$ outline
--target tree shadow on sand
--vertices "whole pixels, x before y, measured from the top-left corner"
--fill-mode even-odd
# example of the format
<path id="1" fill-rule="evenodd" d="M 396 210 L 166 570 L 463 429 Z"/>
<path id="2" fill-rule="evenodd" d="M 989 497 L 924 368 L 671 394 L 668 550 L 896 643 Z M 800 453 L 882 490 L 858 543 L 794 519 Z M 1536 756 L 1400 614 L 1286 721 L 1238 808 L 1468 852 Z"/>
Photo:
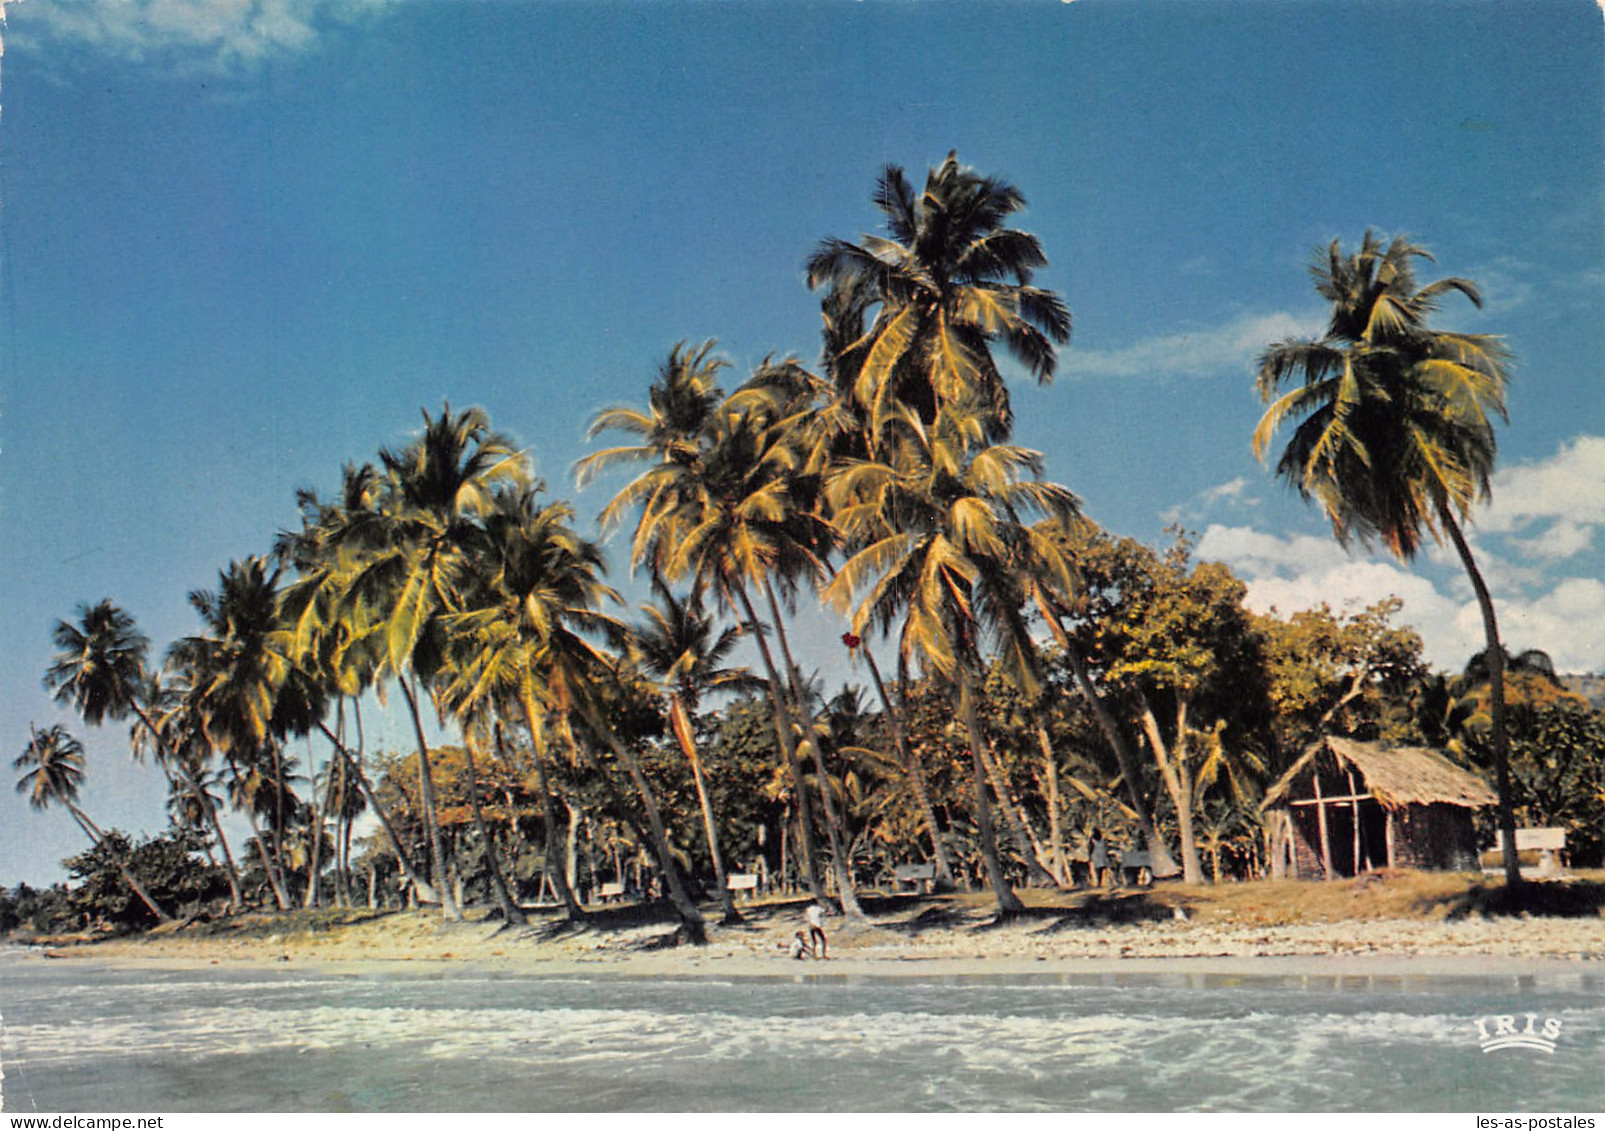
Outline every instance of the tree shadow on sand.
<path id="1" fill-rule="evenodd" d="M 1476 914 L 1497 917 L 1527 915 L 1535 917 L 1588 918 L 1605 914 L 1605 883 L 1582 880 L 1528 881 L 1515 888 L 1509 888 L 1501 881 L 1478 883 L 1465 891 L 1442 896 L 1424 897 L 1414 904 L 1418 911 L 1428 914 L 1446 910 L 1448 920 L 1464 919 Z"/>

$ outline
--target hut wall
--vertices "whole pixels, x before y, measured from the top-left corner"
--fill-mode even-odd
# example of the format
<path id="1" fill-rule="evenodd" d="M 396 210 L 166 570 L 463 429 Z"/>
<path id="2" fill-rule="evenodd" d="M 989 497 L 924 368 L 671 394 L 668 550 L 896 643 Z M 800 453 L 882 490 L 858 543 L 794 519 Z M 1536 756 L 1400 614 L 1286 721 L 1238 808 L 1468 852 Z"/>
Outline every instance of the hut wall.
<path id="1" fill-rule="evenodd" d="M 1318 822 L 1313 806 L 1299 806 L 1291 809 L 1293 830 L 1292 845 L 1296 876 L 1300 879 L 1323 879 L 1326 875 L 1322 860 Z"/>
<path id="2" fill-rule="evenodd" d="M 1411 805 L 1400 813 L 1403 836 L 1396 835 L 1396 848 L 1401 866 L 1460 871 L 1476 871 L 1477 865 L 1476 843 L 1471 810 L 1439 802 L 1429 805 Z"/>

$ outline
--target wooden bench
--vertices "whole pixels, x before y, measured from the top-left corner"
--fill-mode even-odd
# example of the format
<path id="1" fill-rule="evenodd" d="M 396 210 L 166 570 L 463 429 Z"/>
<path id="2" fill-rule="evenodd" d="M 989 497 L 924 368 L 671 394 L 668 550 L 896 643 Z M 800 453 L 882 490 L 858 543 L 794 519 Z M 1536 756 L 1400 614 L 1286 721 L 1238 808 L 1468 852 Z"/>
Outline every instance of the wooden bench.
<path id="1" fill-rule="evenodd" d="M 893 877 L 899 885 L 906 884 L 916 884 L 919 891 L 928 891 L 935 877 L 935 867 L 933 863 L 899 865 L 894 868 Z"/>
<path id="2" fill-rule="evenodd" d="M 1119 863 L 1118 870 L 1122 880 L 1140 886 L 1147 886 L 1152 883 L 1151 854 L 1145 850 L 1127 850 L 1119 853 Z"/>
<path id="3" fill-rule="evenodd" d="M 1557 871 L 1557 854 L 1564 851 L 1566 843 L 1566 830 L 1562 828 L 1523 828 L 1515 830 L 1515 845 L 1518 854 L 1525 852 L 1538 852 L 1536 870 L 1537 874 L 1551 874 Z M 1492 867 L 1485 863 L 1483 870 L 1487 872 L 1497 872 L 1502 865 L 1504 840 L 1502 831 L 1496 833 L 1496 841 L 1492 854 Z"/>
<path id="4" fill-rule="evenodd" d="M 622 899 L 625 891 L 625 885 L 621 882 L 609 882 L 600 884 L 597 890 L 597 900 L 604 903 L 612 899 Z"/>
<path id="5" fill-rule="evenodd" d="M 746 892 L 752 894 L 756 894 L 759 884 L 759 876 L 755 873 L 732 873 L 727 875 L 726 889 L 733 892 Z"/>

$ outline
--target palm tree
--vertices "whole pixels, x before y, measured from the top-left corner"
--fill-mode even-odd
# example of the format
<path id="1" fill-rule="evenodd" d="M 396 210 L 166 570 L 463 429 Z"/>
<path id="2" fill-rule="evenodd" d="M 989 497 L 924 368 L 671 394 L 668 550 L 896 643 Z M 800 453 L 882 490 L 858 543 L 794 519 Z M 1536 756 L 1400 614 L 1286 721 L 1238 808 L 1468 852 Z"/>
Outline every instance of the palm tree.
<path id="1" fill-rule="evenodd" d="M 1014 446 L 983 443 L 984 422 L 978 416 L 943 407 L 929 427 L 908 407 L 899 405 L 888 427 L 896 432 L 895 461 L 848 461 L 834 473 L 827 488 L 838 525 L 859 550 L 843 564 L 823 596 L 845 612 L 862 592 L 853 615 L 853 633 L 860 636 L 871 625 L 885 632 L 897 627 L 900 652 L 950 684 L 970 744 L 976 820 L 985 863 L 1002 915 L 1024 909 L 1007 882 L 996 847 L 984 756 L 988 741 L 977 714 L 988 642 L 1029 694 L 1035 683 L 1035 658 L 1022 610 L 1024 595 L 1018 568 L 1030 535 L 1014 516 L 1029 513 L 1074 518 L 1080 506 L 1068 489 L 1040 481 L 1041 454 Z"/>
<path id="2" fill-rule="evenodd" d="M 17 792 L 26 794 L 31 808 L 42 811 L 52 804 L 62 804 L 96 847 L 105 849 L 129 886 L 161 923 L 171 922 L 171 917 L 130 870 L 120 854 L 104 834 L 78 805 L 77 800 L 84 776 L 84 753 L 81 743 L 57 724 L 42 732 L 31 726 L 29 742 L 21 755 L 14 760 L 13 767 L 23 773 L 17 784 Z"/>
<path id="3" fill-rule="evenodd" d="M 787 776 L 799 809 L 800 852 L 807 885 L 818 900 L 826 897 L 813 835 L 812 806 L 797 774 L 798 742 L 806 727 L 798 720 L 749 590 L 777 567 L 791 487 L 777 472 L 777 433 L 769 427 L 777 403 L 761 388 L 749 388 L 725 399 L 715 381 L 724 363 L 707 358 L 712 342 L 691 356 L 677 345 L 649 392 L 649 410 L 607 409 L 594 419 L 589 434 L 616 429 L 643 438 L 640 444 L 604 449 L 578 462 L 574 473 L 581 487 L 604 468 L 623 463 L 643 467 L 612 499 L 600 514 L 603 530 L 613 529 L 633 510 L 639 510 L 629 556 L 632 571 L 646 564 L 657 575 L 673 581 L 689 579 L 696 591 L 710 592 L 721 608 L 732 610 L 758 651 L 768 686 L 772 717 Z"/>
<path id="4" fill-rule="evenodd" d="M 833 311 L 838 334 L 873 306 L 878 309 L 868 330 L 839 349 L 850 357 L 846 366 L 831 366 L 852 373 L 852 395 L 875 436 L 880 436 L 899 402 L 913 406 L 923 422 L 933 421 L 939 406 L 966 406 L 982 415 L 989 440 L 1006 439 L 1013 419 L 1006 387 L 990 351 L 1000 343 L 1042 383 L 1050 381 L 1057 365 L 1054 344 L 1069 341 L 1072 316 L 1058 295 L 1030 284 L 1033 272 L 1048 262 L 1035 235 L 1004 226 L 1026 204 L 1022 193 L 1008 182 L 978 174 L 951 154 L 928 174 L 924 190 L 917 197 L 899 166 L 885 167 L 872 200 L 885 217 L 886 236 L 864 235 L 858 243 L 825 239 L 807 261 L 808 285 L 849 294 Z"/>
<path id="5" fill-rule="evenodd" d="M 1325 509 L 1339 543 L 1381 541 L 1400 561 L 1411 561 L 1420 546 L 1422 530 L 1451 541 L 1474 588 L 1484 627 L 1489 676 L 1494 754 L 1507 885 L 1521 883 L 1515 844 L 1501 643 L 1493 601 L 1461 528 L 1473 505 L 1487 499 L 1497 450 L 1491 414 L 1505 419 L 1508 351 L 1497 337 L 1434 330 L 1427 322 L 1447 294 L 1459 293 L 1480 307 L 1480 294 L 1472 282 L 1454 276 L 1417 286 L 1413 261 L 1432 258 L 1425 249 L 1401 236 L 1387 243 L 1367 231 L 1358 251 L 1345 255 L 1336 239 L 1311 266 L 1317 292 L 1332 305 L 1328 328 L 1320 338 L 1273 343 L 1259 358 L 1257 384 L 1267 408 L 1253 435 L 1255 453 L 1264 459 L 1278 425 L 1290 419 L 1298 422 L 1276 465 L 1276 475 Z"/>
<path id="6" fill-rule="evenodd" d="M 704 921 L 680 880 L 655 795 L 634 753 L 603 720 L 597 696 L 617 680 L 613 663 L 586 635 L 623 638 L 623 626 L 599 608 L 603 602 L 618 603 L 618 595 L 602 580 L 603 560 L 598 547 L 574 533 L 572 508 L 565 503 L 539 504 L 539 486 L 498 493 L 487 527 L 486 544 L 494 556 L 493 572 L 480 578 L 489 585 L 485 594 L 442 622 L 464 659 L 460 679 L 470 686 L 499 694 L 521 705 L 544 779 L 549 783 L 550 759 L 545 753 L 547 719 L 556 715 L 567 728 L 574 718 L 583 719 L 596 739 L 609 745 L 640 796 L 648 818 L 651 837 L 669 893 L 687 935 L 698 943 L 704 939 Z M 548 803 L 548 829 L 556 820 Z"/>
<path id="7" fill-rule="evenodd" d="M 337 705 L 337 727 L 331 729 L 326 718 L 311 720 L 338 756 L 341 774 L 355 782 L 363 804 L 374 813 L 403 875 L 423 902 L 441 902 L 440 894 L 410 858 L 388 810 L 373 789 L 362 767 L 361 695 L 374 688 L 383 700 L 381 641 L 370 632 L 367 611 L 347 598 L 353 577 L 364 564 L 361 537 L 378 528 L 382 481 L 370 463 L 344 466 L 339 500 L 324 503 L 315 492 L 303 489 L 296 493 L 303 520 L 301 530 L 281 532 L 275 539 L 273 557 L 300 575 L 279 592 L 279 624 L 286 637 L 282 647 Z M 355 751 L 346 741 L 341 704 L 351 701 L 358 735 Z"/>
<path id="8" fill-rule="evenodd" d="M 647 622 L 633 629 L 630 643 L 632 656 L 643 670 L 660 681 L 669 698 L 671 727 L 682 752 L 690 766 L 699 801 L 725 923 L 740 922 L 728 885 L 712 806 L 695 738 L 693 719 L 702 695 L 716 689 L 746 687 L 756 682 L 745 669 L 722 666 L 739 639 L 740 629 L 734 626 L 716 634 L 713 620 L 700 608 L 694 598 L 681 602 L 660 584 L 657 603 L 641 606 Z"/>
<path id="9" fill-rule="evenodd" d="M 88 724 L 97 726 L 107 719 L 122 720 L 133 714 L 151 737 L 165 766 L 169 767 L 201 808 L 226 861 L 233 910 L 242 904 L 238 873 L 216 811 L 183 760 L 172 756 L 147 705 L 151 683 L 145 661 L 150 641 L 139 632 L 132 617 L 107 598 L 94 605 L 79 605 L 77 624 L 58 620 L 52 635 L 58 651 L 43 680 L 56 702 L 71 704 Z"/>
<path id="10" fill-rule="evenodd" d="M 527 457 L 505 437 L 491 430 L 488 416 L 476 407 L 454 414 L 447 403 L 438 418 L 423 411 L 423 434 L 400 450 L 382 449 L 379 456 L 385 472 L 380 503 L 341 531 L 341 545 L 359 559 L 344 595 L 353 617 L 361 626 L 357 636 L 374 638 L 380 670 L 394 681 L 407 707 L 419 755 L 420 808 L 430 854 L 432 875 L 447 919 L 462 918 L 448 881 L 429 752 L 419 709 L 419 682 L 433 679 L 438 662 L 437 617 L 452 611 L 467 567 L 465 547 L 475 536 L 499 484 L 525 482 L 529 474 Z"/>
<path id="11" fill-rule="evenodd" d="M 325 700 L 314 680 L 296 664 L 287 649 L 291 636 L 280 629 L 277 575 L 263 558 L 253 556 L 233 563 L 219 574 L 218 590 L 194 590 L 188 598 L 207 630 L 176 642 L 169 651 L 169 665 L 183 672 L 188 684 L 186 702 L 210 745 L 221 752 L 237 773 L 264 773 L 272 788 L 262 795 L 273 803 L 260 814 L 268 818 L 274 861 L 268 872 L 280 910 L 288 910 L 290 897 L 283 873 L 283 838 L 300 804 L 289 789 L 282 743 L 290 733 L 305 733 L 325 711 Z"/>

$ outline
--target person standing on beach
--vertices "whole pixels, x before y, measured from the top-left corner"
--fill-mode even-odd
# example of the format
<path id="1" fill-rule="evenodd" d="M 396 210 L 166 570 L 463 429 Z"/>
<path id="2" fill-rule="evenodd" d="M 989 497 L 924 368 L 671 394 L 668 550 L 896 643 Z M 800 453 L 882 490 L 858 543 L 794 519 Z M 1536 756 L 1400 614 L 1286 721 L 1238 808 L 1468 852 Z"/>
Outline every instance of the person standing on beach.
<path id="1" fill-rule="evenodd" d="M 1090 838 L 1090 865 L 1092 885 L 1095 889 L 1104 887 L 1105 876 L 1110 870 L 1110 863 L 1107 845 L 1100 829 L 1093 828 Z"/>
<path id="2" fill-rule="evenodd" d="M 816 958 L 828 959 L 827 940 L 823 925 L 826 909 L 820 904 L 816 902 L 809 905 L 805 913 L 805 917 L 809 925 L 808 940 Z"/>

